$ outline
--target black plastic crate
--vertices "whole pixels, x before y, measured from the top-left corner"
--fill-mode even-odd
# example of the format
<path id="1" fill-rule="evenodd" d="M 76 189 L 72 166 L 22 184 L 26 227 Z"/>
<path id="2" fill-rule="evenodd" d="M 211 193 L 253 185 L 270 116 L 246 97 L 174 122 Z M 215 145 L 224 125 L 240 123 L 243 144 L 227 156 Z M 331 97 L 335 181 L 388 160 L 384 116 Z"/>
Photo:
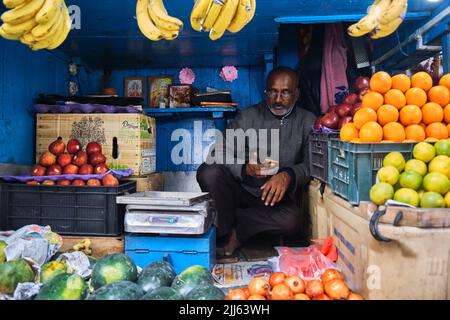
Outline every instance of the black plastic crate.
<path id="1" fill-rule="evenodd" d="M 114 236 L 124 233 L 124 223 L 125 205 L 116 204 L 116 197 L 126 194 L 136 192 L 136 181 L 124 181 L 118 187 L 66 186 L 37 186 L 18 183 L 0 183 L 0 230 L 15 230 L 27 224 L 49 225 L 54 232 L 65 235 L 87 235 Z"/>
<path id="2" fill-rule="evenodd" d="M 309 150 L 310 158 L 310 175 L 315 178 L 316 178 L 325 183 L 328 183 L 328 144 L 331 138 L 338 138 L 340 133 L 316 133 L 312 132 L 310 136 Z"/>

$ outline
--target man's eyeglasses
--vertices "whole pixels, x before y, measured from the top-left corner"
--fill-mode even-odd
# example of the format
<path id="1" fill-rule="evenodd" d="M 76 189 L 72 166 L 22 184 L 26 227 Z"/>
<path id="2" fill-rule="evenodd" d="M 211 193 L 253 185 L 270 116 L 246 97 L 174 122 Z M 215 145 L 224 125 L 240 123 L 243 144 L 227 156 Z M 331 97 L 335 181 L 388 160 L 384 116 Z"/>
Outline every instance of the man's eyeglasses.
<path id="1" fill-rule="evenodd" d="M 277 98 L 278 94 L 280 94 L 281 98 L 284 99 L 288 99 L 292 97 L 293 97 L 294 93 L 286 90 L 279 92 L 275 90 L 265 90 L 264 92 L 267 97 L 272 99 Z"/>

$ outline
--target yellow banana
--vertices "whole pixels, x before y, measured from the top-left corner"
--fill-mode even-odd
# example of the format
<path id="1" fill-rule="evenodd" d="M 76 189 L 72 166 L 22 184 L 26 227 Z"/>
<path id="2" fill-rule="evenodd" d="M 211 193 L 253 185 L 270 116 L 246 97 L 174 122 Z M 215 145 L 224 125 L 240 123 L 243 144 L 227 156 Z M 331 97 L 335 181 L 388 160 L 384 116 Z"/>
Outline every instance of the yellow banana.
<path id="1" fill-rule="evenodd" d="M 402 13 L 402 12 L 406 11 L 407 5 L 408 4 L 407 0 L 392 0 L 390 5 L 386 11 L 385 11 L 381 17 L 380 22 L 383 24 L 387 24 L 392 21 L 399 17 Z"/>
<path id="2" fill-rule="evenodd" d="M 239 32 L 241 30 L 253 19 L 255 13 L 256 7 L 256 0 L 240 0 L 239 3 L 236 14 L 227 29 L 227 30 L 233 33 Z"/>
<path id="3" fill-rule="evenodd" d="M 44 4 L 45 0 L 30 0 L 22 5 L 6 12 L 2 14 L 1 18 L 4 23 L 13 24 L 20 24 L 28 20 L 32 17 L 34 17 Z"/>
<path id="4" fill-rule="evenodd" d="M 33 44 L 35 41 L 34 37 L 32 36 L 31 32 L 30 32 L 22 35 L 20 39 L 21 43 L 22 43 L 29 46 Z"/>
<path id="5" fill-rule="evenodd" d="M 39 23 L 34 29 L 33 27 L 32 33 L 33 37 L 37 38 L 42 37 L 47 33 L 48 33 L 51 28 L 55 25 L 62 16 L 62 12 L 58 12 L 58 13 L 53 15 L 49 21 L 45 23 Z"/>
<path id="6" fill-rule="evenodd" d="M 136 7 L 136 16 L 139 28 L 144 35 L 149 39 L 153 41 L 157 41 L 163 38 L 160 30 L 155 26 L 150 18 L 148 11 L 149 0 L 138 0 Z"/>
<path id="7" fill-rule="evenodd" d="M 371 38 L 373 39 L 377 39 L 385 37 L 391 34 L 396 31 L 403 21 L 403 18 L 399 17 L 398 18 L 394 20 L 387 24 L 381 24 L 377 30 L 371 34 Z"/>
<path id="8" fill-rule="evenodd" d="M 33 32 L 36 28 L 36 27 L 32 30 L 32 33 L 33 37 L 37 40 L 35 41 L 40 41 L 51 38 L 56 34 L 58 30 L 60 30 L 64 21 L 64 18 L 62 14 L 59 14 L 58 13 L 56 22 L 44 33 L 42 33 L 38 36 L 34 33 Z"/>
<path id="9" fill-rule="evenodd" d="M 368 14 L 356 23 L 352 25 L 348 28 L 348 34 L 353 37 L 358 37 L 368 33 L 375 29 L 379 22 L 381 16 L 386 10 L 389 6 L 392 0 L 375 0 L 373 4 L 369 9 Z"/>
<path id="10" fill-rule="evenodd" d="M 192 28 L 197 31 L 201 31 L 202 29 L 201 23 L 204 19 L 206 15 L 208 9 L 212 2 L 212 0 L 197 0 L 191 13 L 190 20 Z"/>
<path id="11" fill-rule="evenodd" d="M 172 31 L 179 31 L 183 25 L 182 21 L 174 17 L 168 15 L 163 3 L 162 0 L 151 0 L 148 7 L 148 11 L 151 18 L 157 27 Z"/>
<path id="12" fill-rule="evenodd" d="M 20 35 L 9 34 L 4 31 L 2 27 L 0 27 L 0 36 L 8 40 L 18 40 L 20 39 Z"/>
<path id="13" fill-rule="evenodd" d="M 35 17 L 36 21 L 40 24 L 44 24 L 50 21 L 56 14 L 61 12 L 61 0 L 46 0 L 44 4 L 40 10 L 38 12 Z"/>
<path id="14" fill-rule="evenodd" d="M 5 22 L 2 26 L 5 32 L 9 34 L 21 35 L 30 31 L 37 25 L 37 22 L 32 18 L 22 23 L 17 25 L 13 25 L 6 23 Z"/>
<path id="15" fill-rule="evenodd" d="M 3 0 L 5 7 L 10 8 L 8 9 L 14 8 L 23 4 L 29 0 Z"/>
<path id="16" fill-rule="evenodd" d="M 72 22 L 67 8 L 64 3 L 63 10 L 64 20 L 60 30 L 57 33 L 50 44 L 47 49 L 52 50 L 60 46 L 66 39 L 71 30 Z"/>
<path id="17" fill-rule="evenodd" d="M 158 29 L 161 31 L 162 37 L 166 40 L 172 40 L 178 37 L 179 33 L 179 31 L 168 30 L 161 28 Z"/>
<path id="18" fill-rule="evenodd" d="M 210 31 L 209 36 L 211 40 L 216 40 L 222 37 L 232 20 L 235 15 L 239 2 L 239 0 L 227 0 L 223 7 L 219 16 L 216 20 L 211 30 Z"/>
<path id="19" fill-rule="evenodd" d="M 211 4 L 209 9 L 208 9 L 206 17 L 202 23 L 202 30 L 208 32 L 210 31 L 218 17 L 221 11 L 224 4 L 221 0 L 213 0 Z"/>

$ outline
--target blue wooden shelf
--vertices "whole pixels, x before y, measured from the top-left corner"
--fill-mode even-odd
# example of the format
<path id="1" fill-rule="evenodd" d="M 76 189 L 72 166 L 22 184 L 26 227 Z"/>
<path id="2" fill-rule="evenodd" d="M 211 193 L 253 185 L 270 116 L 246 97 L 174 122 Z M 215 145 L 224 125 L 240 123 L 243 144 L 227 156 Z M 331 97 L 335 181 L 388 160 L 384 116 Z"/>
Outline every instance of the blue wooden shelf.
<path id="1" fill-rule="evenodd" d="M 171 116 L 175 114 L 182 116 L 183 115 L 190 115 L 196 113 L 203 113 L 201 114 L 212 113 L 212 118 L 223 118 L 225 113 L 233 113 L 237 111 L 237 108 L 233 107 L 193 107 L 191 108 L 166 108 L 162 109 L 156 108 L 150 108 L 144 109 L 147 115 L 154 117 L 164 117 Z"/>

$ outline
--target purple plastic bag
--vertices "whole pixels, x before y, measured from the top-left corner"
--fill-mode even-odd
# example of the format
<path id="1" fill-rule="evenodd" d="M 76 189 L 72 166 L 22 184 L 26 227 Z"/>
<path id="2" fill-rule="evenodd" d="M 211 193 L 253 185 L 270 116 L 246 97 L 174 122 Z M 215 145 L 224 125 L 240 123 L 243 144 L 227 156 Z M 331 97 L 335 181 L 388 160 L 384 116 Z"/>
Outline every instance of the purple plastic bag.
<path id="1" fill-rule="evenodd" d="M 104 174 L 98 175 L 81 175 L 75 174 L 77 175 L 68 174 L 64 175 L 48 176 L 10 176 L 6 175 L 0 176 L 0 179 L 9 182 L 18 181 L 22 182 L 35 181 L 42 182 L 46 180 L 58 181 L 59 180 L 78 180 L 78 179 L 86 181 L 90 179 L 95 179 L 102 180 L 106 175 L 111 174 L 118 179 L 120 179 L 123 177 L 127 177 L 132 175 L 133 171 L 131 168 L 126 170 L 110 170 Z"/>

